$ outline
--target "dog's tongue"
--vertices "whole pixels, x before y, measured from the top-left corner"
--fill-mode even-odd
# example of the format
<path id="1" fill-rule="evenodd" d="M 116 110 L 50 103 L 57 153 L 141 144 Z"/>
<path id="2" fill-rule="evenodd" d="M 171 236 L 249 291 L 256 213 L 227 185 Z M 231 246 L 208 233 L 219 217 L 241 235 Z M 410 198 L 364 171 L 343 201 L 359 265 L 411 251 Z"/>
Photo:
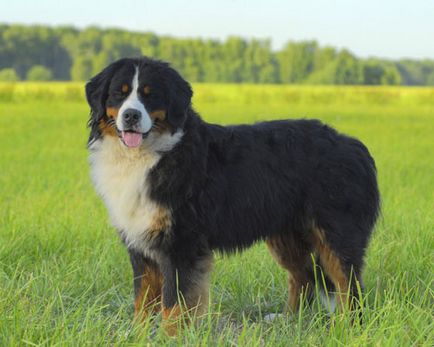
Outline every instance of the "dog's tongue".
<path id="1" fill-rule="evenodd" d="M 128 132 L 122 131 L 122 138 L 124 142 L 128 147 L 132 148 L 140 146 L 142 142 L 142 135 L 141 133 L 133 132 Z"/>

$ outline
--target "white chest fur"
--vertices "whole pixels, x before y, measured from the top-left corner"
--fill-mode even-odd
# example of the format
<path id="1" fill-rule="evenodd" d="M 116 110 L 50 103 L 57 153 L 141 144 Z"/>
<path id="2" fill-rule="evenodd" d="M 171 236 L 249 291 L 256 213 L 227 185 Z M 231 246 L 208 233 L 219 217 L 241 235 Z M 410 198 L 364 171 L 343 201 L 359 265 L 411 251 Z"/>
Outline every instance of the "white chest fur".
<path id="1" fill-rule="evenodd" d="M 141 149 L 132 149 L 124 147 L 117 138 L 106 137 L 92 145 L 90 159 L 93 181 L 97 191 L 104 201 L 109 211 L 111 222 L 118 230 L 122 230 L 127 245 L 140 249 L 145 249 L 146 233 L 159 210 L 159 206 L 149 198 L 149 191 L 147 178 L 150 171 L 159 161 L 160 155 L 153 151 L 145 151 Z"/>

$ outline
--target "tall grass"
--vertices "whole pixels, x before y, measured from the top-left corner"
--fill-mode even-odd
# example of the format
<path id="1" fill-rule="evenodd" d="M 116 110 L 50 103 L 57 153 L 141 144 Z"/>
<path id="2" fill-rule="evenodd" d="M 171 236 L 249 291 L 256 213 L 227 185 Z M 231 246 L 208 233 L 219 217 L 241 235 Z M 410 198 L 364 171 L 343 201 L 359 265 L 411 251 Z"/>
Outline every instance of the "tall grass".
<path id="1" fill-rule="evenodd" d="M 434 211 L 434 89 L 423 88 L 333 87 L 222 85 L 195 85 L 194 106 L 206 120 L 225 124 L 279 118 L 313 117 L 322 119 L 341 131 L 358 137 L 366 143 L 377 162 L 382 200 L 382 215 L 376 229 L 366 258 L 365 279 L 367 304 L 363 311 L 363 322 L 351 325 L 351 317 L 340 314 L 330 315 L 315 301 L 311 307 L 305 306 L 296 314 L 278 319 L 271 323 L 263 319 L 266 314 L 281 311 L 287 296 L 286 274 L 273 261 L 263 245 L 258 244 L 247 252 L 230 257 L 217 256 L 212 277 L 211 294 L 212 303 L 208 315 L 200 326 L 187 328 L 177 339 L 168 339 L 158 327 L 159 317 L 140 326 L 132 324 L 132 276 L 126 251 L 108 222 L 105 208 L 95 194 L 89 180 L 86 148 L 88 107 L 84 102 L 83 83 L 0 84 L 0 346 L 38 345 L 63 346 L 135 345 L 262 346 L 355 346 L 364 345 L 387 346 L 432 346 L 434 339 L 433 309 Z"/>

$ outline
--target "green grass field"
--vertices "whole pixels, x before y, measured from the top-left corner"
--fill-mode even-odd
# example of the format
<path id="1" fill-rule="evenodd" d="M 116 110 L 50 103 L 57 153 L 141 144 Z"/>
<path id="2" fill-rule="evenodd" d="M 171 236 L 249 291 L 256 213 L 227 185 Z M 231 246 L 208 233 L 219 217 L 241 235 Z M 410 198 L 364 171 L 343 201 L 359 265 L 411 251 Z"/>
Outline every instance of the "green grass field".
<path id="1" fill-rule="evenodd" d="M 244 253 L 230 257 L 217 256 L 211 284 L 211 306 L 207 317 L 200 326 L 187 328 L 177 339 L 166 338 L 155 321 L 147 321 L 144 326 L 134 326 L 131 322 L 133 308 L 132 275 L 126 250 L 109 224 L 106 211 L 90 184 L 86 149 L 88 108 L 85 103 L 81 84 L 23 84 L 0 84 L 0 346 L 94 346 L 117 345 L 258 346 L 432 346 L 434 342 L 434 290 L 433 285 L 434 239 L 434 89 L 412 88 L 260 86 L 238 85 L 195 85 L 194 106 L 206 120 L 226 124 L 280 118 L 319 118 L 345 133 L 358 137 L 367 145 L 377 162 L 382 200 L 382 212 L 367 255 L 365 272 L 366 300 L 363 323 L 351 325 L 348 315 L 336 314 L 329 317 L 317 302 L 293 315 L 269 323 L 263 319 L 264 315 L 282 310 L 287 297 L 286 274 L 272 260 L 262 243 Z"/>

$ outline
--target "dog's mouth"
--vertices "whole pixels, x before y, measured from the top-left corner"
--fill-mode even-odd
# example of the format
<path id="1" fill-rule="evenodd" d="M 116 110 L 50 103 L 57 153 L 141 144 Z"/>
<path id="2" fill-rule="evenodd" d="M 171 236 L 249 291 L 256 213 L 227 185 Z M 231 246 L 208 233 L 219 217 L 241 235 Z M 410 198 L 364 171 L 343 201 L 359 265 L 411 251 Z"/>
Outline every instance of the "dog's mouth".
<path id="1" fill-rule="evenodd" d="M 118 133 L 120 138 L 125 145 L 129 148 L 135 148 L 140 147 L 143 142 L 143 139 L 146 138 L 149 133 L 150 132 L 144 133 L 138 132 L 130 130 L 124 131 L 119 131 L 118 129 Z"/>

